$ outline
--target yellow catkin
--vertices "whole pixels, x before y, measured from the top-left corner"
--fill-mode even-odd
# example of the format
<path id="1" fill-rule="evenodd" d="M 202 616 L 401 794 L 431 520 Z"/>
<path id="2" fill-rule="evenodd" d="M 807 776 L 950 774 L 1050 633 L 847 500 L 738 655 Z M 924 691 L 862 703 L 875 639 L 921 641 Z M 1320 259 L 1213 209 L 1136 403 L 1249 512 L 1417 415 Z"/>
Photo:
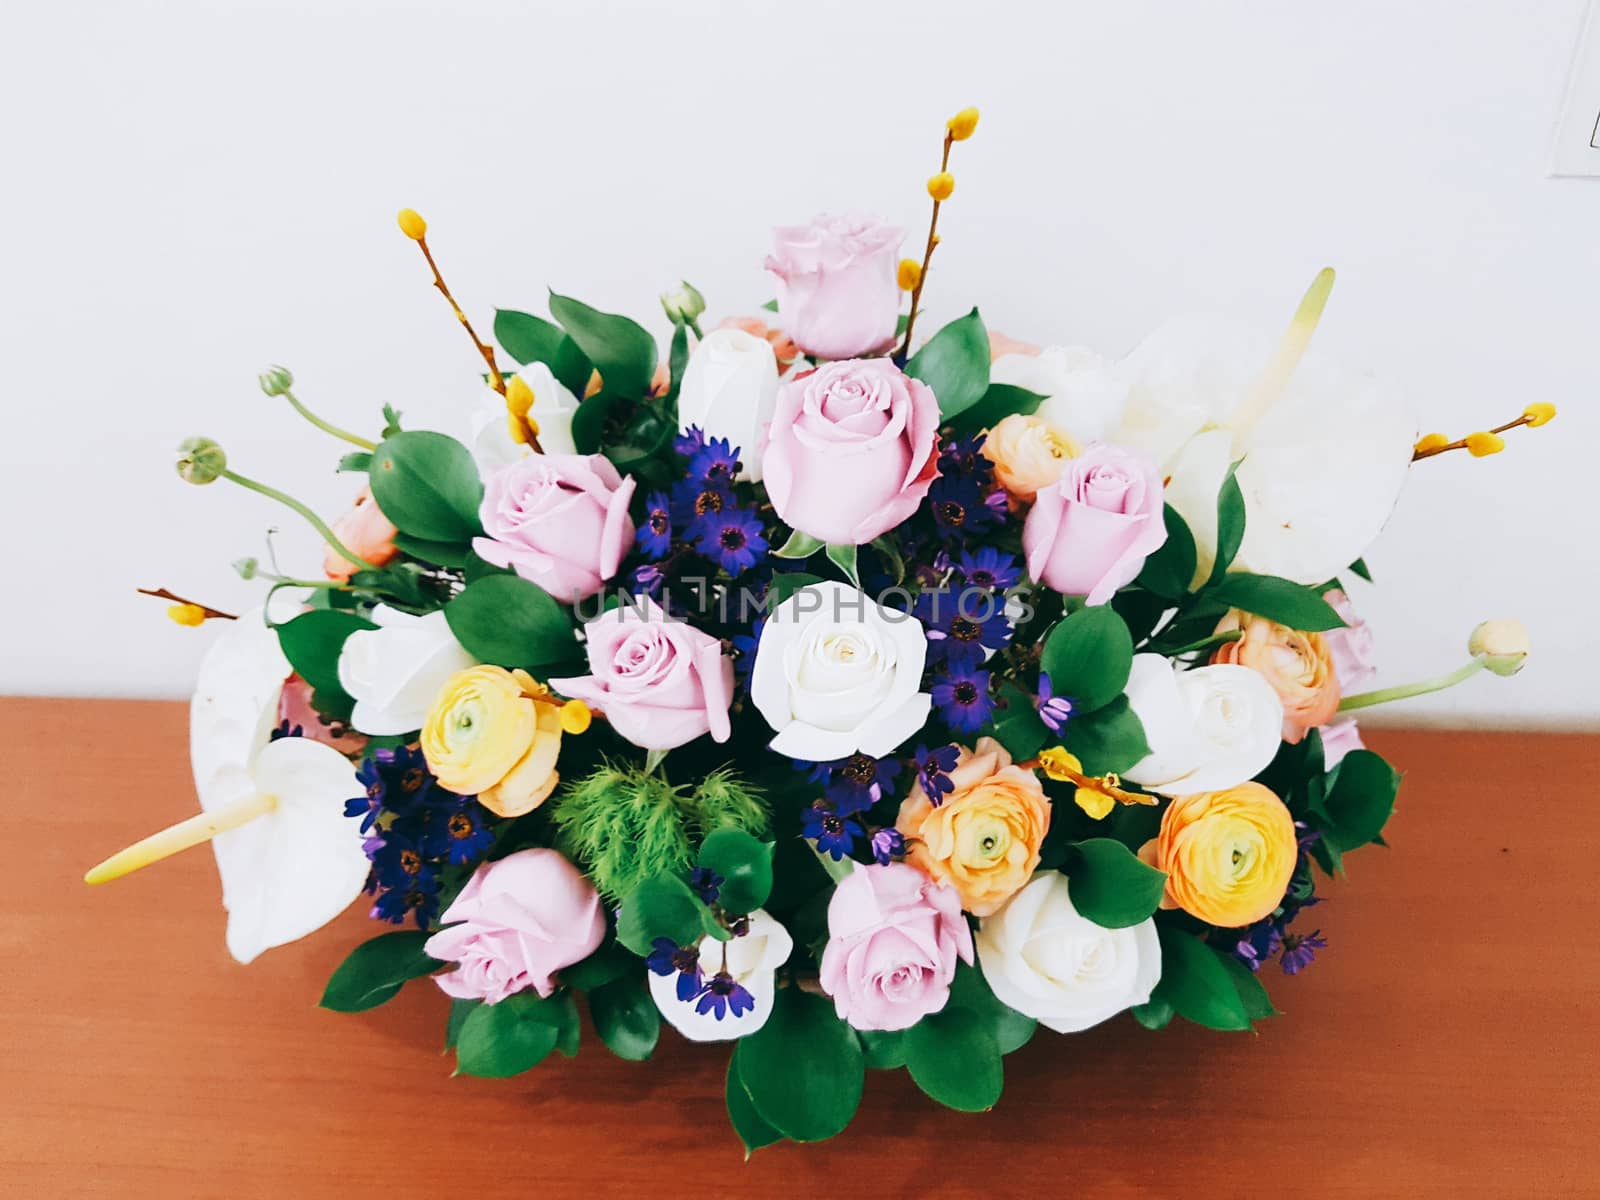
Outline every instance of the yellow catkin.
<path id="1" fill-rule="evenodd" d="M 1504 449 L 1505 445 L 1504 439 L 1496 434 L 1488 432 L 1477 432 L 1469 435 L 1464 439 L 1467 450 L 1474 457 L 1483 457 L 1497 453 Z"/>
<path id="2" fill-rule="evenodd" d="M 1445 434 L 1435 432 L 1427 434 L 1415 443 L 1414 452 L 1419 453 L 1440 449 L 1449 444 L 1450 440 Z"/>
<path id="3" fill-rule="evenodd" d="M 592 720 L 592 712 L 582 700 L 568 700 L 559 711 L 560 722 L 564 733 L 573 735 L 582 734 L 589 728 Z"/>
<path id="4" fill-rule="evenodd" d="M 414 209 L 406 208 L 398 213 L 397 222 L 402 232 L 409 238 L 419 241 L 425 237 L 427 226 L 425 220 Z"/>
<path id="5" fill-rule="evenodd" d="M 935 200 L 942 202 L 948 199 L 952 195 L 955 184 L 953 175 L 949 172 L 941 172 L 929 178 L 927 185 L 928 194 Z"/>
<path id="6" fill-rule="evenodd" d="M 189 627 L 196 627 L 202 625 L 206 619 L 205 610 L 197 604 L 183 603 L 170 606 L 167 610 L 167 614 L 172 621 L 182 626 Z"/>
<path id="7" fill-rule="evenodd" d="M 1546 402 L 1539 402 L 1528 405 L 1522 414 L 1531 428 L 1541 426 L 1554 419 L 1557 414 L 1556 406 Z"/>
<path id="8" fill-rule="evenodd" d="M 898 265 L 897 276 L 897 282 L 900 289 L 909 292 L 914 290 L 918 285 L 922 276 L 922 267 L 918 262 L 909 258 L 901 260 Z"/>
<path id="9" fill-rule="evenodd" d="M 952 140 L 961 141 L 971 137 L 977 127 L 979 119 L 979 109 L 975 107 L 966 107 L 947 121 L 947 129 Z"/>

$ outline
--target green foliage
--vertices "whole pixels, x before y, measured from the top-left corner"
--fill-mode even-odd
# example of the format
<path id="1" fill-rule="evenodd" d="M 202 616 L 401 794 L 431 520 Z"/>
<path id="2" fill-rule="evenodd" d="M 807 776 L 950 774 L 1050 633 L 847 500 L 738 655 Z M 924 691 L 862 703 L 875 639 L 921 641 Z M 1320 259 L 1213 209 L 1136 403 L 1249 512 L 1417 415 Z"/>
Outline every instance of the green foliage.
<path id="1" fill-rule="evenodd" d="M 1259 975 L 1233 955 L 1225 954 L 1219 956 L 1236 989 L 1247 1016 L 1253 1021 L 1266 1019 L 1280 1014 L 1272 1004 L 1265 987 L 1261 981 Z"/>
<path id="2" fill-rule="evenodd" d="M 426 955 L 421 948 L 431 934 L 421 930 L 382 934 L 357 946 L 330 977 L 319 1006 L 335 1011 L 350 1013 L 364 1011 L 378 1006 L 393 998 L 408 980 L 431 973 L 444 964 Z"/>
<path id="3" fill-rule="evenodd" d="M 372 456 L 369 452 L 359 451 L 343 455 L 337 464 L 337 471 L 341 473 L 365 473 L 369 468 Z"/>
<path id="4" fill-rule="evenodd" d="M 952 986 L 948 1008 L 969 1010 L 992 1031 L 997 1048 L 1002 1055 L 1007 1055 L 1024 1046 L 1031 1040 L 1037 1028 L 1037 1021 L 1013 1010 L 996 998 L 979 968 L 959 962 Z"/>
<path id="5" fill-rule="evenodd" d="M 477 514 L 484 493 L 478 470 L 467 448 L 454 439 L 432 431 L 401 432 L 385 439 L 373 454 L 368 476 L 374 497 L 381 511 L 400 532 L 417 538 L 453 544 L 466 543 L 483 531 Z"/>
<path id="6" fill-rule="evenodd" d="M 842 1131 L 852 1119 L 861 1099 L 865 1067 L 857 1034 L 836 1015 L 833 1004 L 822 996 L 785 987 L 777 992 L 771 1017 L 761 1029 L 739 1041 L 734 1054 L 735 1069 L 756 1114 L 769 1129 L 798 1142 L 822 1141 Z"/>
<path id="7" fill-rule="evenodd" d="M 661 1014 L 639 977 L 635 975 L 613 980 L 590 992 L 588 998 L 591 1017 L 604 1044 L 618 1057 L 631 1061 L 644 1061 L 651 1056 L 659 1040 Z"/>
<path id="8" fill-rule="evenodd" d="M 774 573 L 770 583 L 768 593 L 769 609 L 789 598 L 798 590 L 824 581 L 820 576 L 798 572 Z"/>
<path id="9" fill-rule="evenodd" d="M 727 937 L 706 904 L 695 895 L 678 875 L 663 873 L 646 878 L 624 896 L 618 917 L 617 941 L 641 957 L 649 954 L 656 938 L 666 938 L 680 946 L 697 944 L 705 935 Z"/>
<path id="10" fill-rule="evenodd" d="M 1164 1000 L 1153 999 L 1147 1003 L 1133 1007 L 1130 1011 L 1138 1023 L 1146 1029 L 1154 1031 L 1166 1028 L 1176 1014 L 1171 1004 Z"/>
<path id="11" fill-rule="evenodd" d="M 1317 632 L 1344 627 L 1344 621 L 1332 607 L 1316 590 L 1280 577 L 1249 574 L 1231 574 L 1211 586 L 1206 594 L 1217 601 L 1300 631 Z"/>
<path id="12" fill-rule="evenodd" d="M 984 398 L 990 387 L 990 352 L 988 334 L 975 307 L 969 314 L 949 323 L 935 334 L 906 364 L 906 374 L 929 385 L 938 401 L 941 416 L 947 420 L 963 413 Z"/>
<path id="13" fill-rule="evenodd" d="M 542 363 L 549 367 L 553 376 L 574 395 L 581 398 L 586 388 L 592 368 L 590 362 L 573 340 L 554 324 L 536 316 L 512 310 L 497 310 L 494 327 L 494 335 L 509 356 L 522 365 Z"/>
<path id="14" fill-rule="evenodd" d="M 697 861 L 699 866 L 710 870 L 723 879 L 717 900 L 719 906 L 732 913 L 741 914 L 750 912 L 764 904 L 771 892 L 773 883 L 773 843 L 759 840 L 741 828 L 730 826 L 712 832 L 704 840 Z"/>
<path id="15" fill-rule="evenodd" d="M 858 1031 L 863 1051 L 865 1064 L 869 1069 L 884 1070 L 897 1069 L 905 1065 L 905 1030 L 891 1031 Z"/>
<path id="16" fill-rule="evenodd" d="M 959 416 L 954 423 L 957 434 L 970 436 L 993 427 L 1009 415 L 1034 413 L 1046 397 L 1017 386 L 1001 383 L 991 383 L 980 399 Z"/>
<path id="17" fill-rule="evenodd" d="M 475 580 L 444 607 L 444 614 L 452 632 L 464 648 L 480 661 L 506 667 L 537 668 L 572 657 L 578 649 L 569 617 L 559 604 L 538 586 L 515 575 L 495 575 Z"/>
<path id="18" fill-rule="evenodd" d="M 551 313 L 601 375 L 604 393 L 635 398 L 648 393 L 657 361 L 657 348 L 654 338 L 633 320 L 624 316 L 603 313 L 577 300 L 552 293 L 550 297 Z"/>
<path id="19" fill-rule="evenodd" d="M 445 1042 L 445 1051 L 454 1049 L 458 1042 L 461 1029 L 469 1015 L 482 1004 L 482 1000 L 456 998 L 452 1000 L 447 1020 Z"/>
<path id="20" fill-rule="evenodd" d="M 824 548 L 824 544 L 821 540 L 795 529 L 782 546 L 772 551 L 775 557 L 796 560 L 805 560 Z"/>
<path id="21" fill-rule="evenodd" d="M 572 1048 L 576 1037 L 576 1015 L 569 993 L 543 1000 L 532 990 L 518 993 L 498 1003 L 478 1005 L 466 1015 L 456 1036 L 457 1073 L 482 1077 L 501 1078 L 515 1076 L 537 1065 L 561 1044 Z"/>
<path id="22" fill-rule="evenodd" d="M 405 534 L 397 534 L 394 539 L 396 547 L 408 556 L 435 565 L 459 569 L 464 567 L 472 553 L 470 543 L 463 542 L 459 543 L 436 541 L 415 537 Z"/>
<path id="23" fill-rule="evenodd" d="M 1363 749 L 1351 751 L 1342 760 L 1333 776 L 1320 812 L 1313 818 L 1338 852 L 1346 852 L 1367 844 L 1378 838 L 1393 811 L 1400 782 L 1400 774 L 1380 756 L 1373 752 Z"/>
<path id="24" fill-rule="evenodd" d="M 1187 523 L 1170 503 L 1164 506 L 1164 519 L 1167 537 L 1162 546 L 1146 559 L 1137 581 L 1141 587 L 1166 600 L 1176 601 L 1188 592 L 1196 570 L 1197 550 L 1193 535 Z"/>
<path id="25" fill-rule="evenodd" d="M 612 940 L 607 940 L 595 953 L 578 963 L 562 969 L 560 973 L 560 983 L 577 990 L 591 991 L 631 972 L 636 973 L 642 969 L 642 960 Z"/>
<path id="26" fill-rule="evenodd" d="M 833 545 L 829 544 L 826 549 L 826 557 L 834 566 L 838 568 L 853 585 L 859 587 L 860 581 L 857 565 L 857 545 Z"/>
<path id="27" fill-rule="evenodd" d="M 1003 1086 L 1003 1064 L 993 1030 L 968 1008 L 948 1007 L 943 1011 L 924 1018 L 905 1032 L 904 1050 L 908 1072 L 923 1092 L 938 1102 L 959 1111 L 976 1112 L 991 1109 L 1000 1097 Z"/>
<path id="28" fill-rule="evenodd" d="M 1155 913 L 1165 889 L 1167 874 L 1147 865 L 1119 841 L 1109 838 L 1092 838 L 1069 845 L 1063 869 L 1068 879 L 1069 895 L 1073 905 L 1081 915 L 1106 928 L 1117 929 L 1139 924 Z"/>
<path id="29" fill-rule="evenodd" d="M 1173 925 L 1163 923 L 1157 925 L 1162 949 L 1162 976 L 1151 997 L 1151 1005 L 1165 1005 L 1191 1022 L 1220 1031 L 1241 1031 L 1251 1028 L 1251 1019 L 1232 973 L 1223 961 L 1224 956 L 1194 935 Z"/>
<path id="30" fill-rule="evenodd" d="M 1373 578 L 1368 567 L 1363 558 L 1358 558 L 1349 567 L 1350 571 L 1362 579 L 1370 583 Z"/>
<path id="31" fill-rule="evenodd" d="M 1103 707 L 1121 695 L 1129 678 L 1133 654 L 1131 634 L 1121 617 L 1108 605 L 1087 606 L 1068 616 L 1054 627 L 1046 638 L 1041 659 L 1041 670 L 1049 674 L 1054 694 L 1072 697 L 1077 714 L 1087 713 Z"/>
<path id="32" fill-rule="evenodd" d="M 993 735 L 1016 761 L 1023 761 L 1033 757 L 1054 737 L 1039 717 L 1030 697 L 1015 683 L 1007 681 L 1000 685 L 999 696 L 1004 705 L 993 719 Z"/>
<path id="33" fill-rule="evenodd" d="M 1069 720 L 1062 736 L 1062 744 L 1080 760 L 1086 773 L 1095 775 L 1124 771 L 1148 755 L 1150 750 L 1142 723 L 1124 695 L 1118 696 L 1110 704 L 1088 713 L 1076 714 Z"/>
<path id="34" fill-rule="evenodd" d="M 734 1053 L 729 1059 L 725 1090 L 725 1101 L 731 1124 L 745 1148 L 746 1162 L 754 1151 L 782 1141 L 784 1136 L 764 1121 L 756 1110 L 738 1072 L 737 1063 L 738 1054 Z"/>
<path id="35" fill-rule="evenodd" d="M 1216 554 L 1209 582 L 1213 584 L 1221 580 L 1236 556 L 1244 535 L 1246 516 L 1244 499 L 1236 478 L 1238 462 L 1229 468 L 1219 493 L 1218 504 L 1218 530 Z"/>
<path id="36" fill-rule="evenodd" d="M 275 628 L 281 649 L 295 670 L 316 692 L 335 704 L 350 701 L 340 683 L 337 666 L 344 641 L 356 631 L 376 629 L 373 623 L 352 613 L 328 609 L 306 612 Z"/>

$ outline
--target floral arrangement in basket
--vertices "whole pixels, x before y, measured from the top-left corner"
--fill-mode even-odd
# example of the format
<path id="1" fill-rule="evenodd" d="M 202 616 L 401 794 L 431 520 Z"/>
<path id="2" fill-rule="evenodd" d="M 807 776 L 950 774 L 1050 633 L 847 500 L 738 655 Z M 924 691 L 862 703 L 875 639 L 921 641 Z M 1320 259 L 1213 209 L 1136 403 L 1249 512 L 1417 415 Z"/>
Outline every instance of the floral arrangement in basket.
<path id="1" fill-rule="evenodd" d="M 726 1106 L 746 1149 L 838 1134 L 858 1107 L 865 1069 L 905 1069 L 930 1098 L 960 1110 L 987 1110 L 1001 1095 L 1004 1060 L 1043 1027 L 1072 1034 L 1125 1012 L 1152 1031 L 1179 1017 L 1224 1031 L 1272 1016 L 1265 967 L 1296 975 L 1327 945 L 1307 912 L 1346 854 L 1383 839 L 1400 775 L 1359 741 L 1354 710 L 1522 666 L 1527 638 L 1516 622 L 1488 621 L 1471 634 L 1466 664 L 1437 680 L 1373 691 L 1370 638 L 1345 592 L 1416 462 L 1452 450 L 1498 452 L 1504 431 L 1555 416 L 1542 402 L 1493 432 L 1421 438 L 1394 390 L 1306 354 L 1334 278 L 1322 271 L 1277 343 L 1211 320 L 1168 325 L 1116 363 L 1079 349 L 1030 347 L 987 331 L 976 309 L 917 341 L 953 146 L 974 134 L 974 108 L 948 121 L 921 260 L 899 258 L 903 231 L 873 218 L 824 216 L 774 234 L 775 317 L 736 317 L 704 332 L 705 300 L 687 283 L 663 296 L 669 349 L 641 324 L 552 293 L 548 318 L 500 309 L 484 342 L 445 285 L 415 211 L 399 216 L 484 363 L 464 436 L 406 428 L 390 406 L 375 440 L 341 429 L 308 410 L 282 367 L 261 374 L 262 389 L 350 447 L 337 468 L 366 481 L 352 511 L 329 526 L 296 499 L 241 474 L 213 440 L 186 441 L 177 470 L 192 485 L 226 480 L 294 508 L 326 541 L 326 578 L 298 579 L 247 558 L 236 569 L 271 585 L 262 607 L 237 617 L 159 590 L 179 624 L 225 623 L 204 660 L 192 708 L 192 759 L 202 813 L 117 854 L 88 874 L 98 883 L 209 839 L 221 874 L 229 950 L 242 962 L 321 927 L 365 892 L 374 918 L 400 927 L 359 945 L 327 983 L 324 1007 L 360 1012 L 426 975 L 451 998 L 446 1037 L 462 1075 L 512 1076 L 580 1046 L 580 995 L 601 1041 L 624 1059 L 650 1058 L 665 1022 L 694 1042 L 730 1042 Z"/>

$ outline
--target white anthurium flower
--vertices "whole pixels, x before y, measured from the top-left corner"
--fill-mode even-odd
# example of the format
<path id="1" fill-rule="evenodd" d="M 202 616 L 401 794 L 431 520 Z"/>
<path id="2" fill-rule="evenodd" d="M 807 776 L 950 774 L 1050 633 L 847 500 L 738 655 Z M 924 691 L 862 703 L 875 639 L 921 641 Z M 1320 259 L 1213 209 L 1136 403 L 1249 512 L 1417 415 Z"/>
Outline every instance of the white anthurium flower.
<path id="1" fill-rule="evenodd" d="M 1041 871 L 994 914 L 982 919 L 974 939 L 980 967 L 992 991 L 1002 1003 L 1055 1031 L 1066 1034 L 1084 1030 L 1149 999 L 1161 976 L 1162 962 L 1159 940 L 1152 918 L 1123 929 L 1107 929 L 1079 914 L 1070 898 L 1067 877 L 1056 870 Z"/>
<path id="2" fill-rule="evenodd" d="M 779 382 L 776 357 L 769 341 L 735 327 L 712 330 L 692 353 L 684 372 L 677 401 L 681 431 L 697 425 L 709 438 L 725 438 L 740 451 L 740 478 L 760 482 L 760 445 L 776 405 Z"/>
<path id="3" fill-rule="evenodd" d="M 86 874 L 88 883 L 105 882 L 210 839 L 216 857 L 228 919 L 226 942 L 235 959 L 248 963 L 266 949 L 301 938 L 333 919 L 361 894 L 369 868 L 357 824 L 344 816 L 344 802 L 362 791 L 350 761 L 329 745 L 300 736 L 271 740 L 282 689 L 292 670 L 278 648 L 278 640 L 257 609 L 231 622 L 203 659 L 191 708 L 191 759 L 202 812 L 122 851 Z"/>
<path id="4" fill-rule="evenodd" d="M 706 983 L 723 970 L 755 1001 L 751 1010 L 738 1015 L 726 1010 L 719 1020 L 712 1011 L 698 1012 L 699 998 L 679 999 L 677 973 L 662 976 L 652 972 L 647 976 L 651 995 L 662 1015 L 685 1037 L 696 1042 L 724 1041 L 744 1037 L 761 1029 L 771 1015 L 776 995 L 775 973 L 793 951 L 792 939 L 786 928 L 760 908 L 748 914 L 749 928 L 745 935 L 723 942 L 706 935 L 698 945 L 700 969 Z"/>
<path id="5" fill-rule="evenodd" d="M 537 424 L 539 441 L 545 452 L 551 454 L 574 454 L 576 450 L 571 431 L 571 424 L 579 402 L 572 392 L 555 379 L 547 364 L 537 363 L 518 367 L 513 378 L 521 380 L 533 395 L 526 412 Z M 470 434 L 467 443 L 481 474 L 485 476 L 532 453 L 529 445 L 512 435 L 513 418 L 506 398 L 485 384 L 479 393 L 470 414 Z"/>
<path id="6" fill-rule="evenodd" d="M 355 701 L 350 723 L 357 731 L 370 735 L 400 735 L 420 729 L 431 706 L 445 682 L 456 673 L 478 663 L 456 640 L 442 610 L 417 617 L 381 604 L 369 616 L 379 629 L 355 631 L 344 642 L 337 665 L 341 686 Z"/>
<path id="7" fill-rule="evenodd" d="M 1135 655 L 1125 695 L 1143 725 L 1151 753 L 1121 775 L 1142 787 L 1171 796 L 1223 790 L 1252 779 L 1271 763 L 1280 744 L 1283 715 L 1282 701 L 1264 677 L 1256 671 L 1232 664 L 1218 664 L 1185 670 L 1158 654 Z"/>
<path id="8" fill-rule="evenodd" d="M 1081 442 L 1109 440 L 1120 421 L 1128 389 L 1104 357 L 1083 347 L 1049 347 L 1036 354 L 1005 354 L 991 364 L 991 382 L 1017 386 L 1046 397 L 1035 414 L 1072 433 Z"/>
<path id="9" fill-rule="evenodd" d="M 1031 386 L 1053 396 L 1039 411 L 1080 439 L 1096 437 L 1149 452 L 1169 479 L 1166 496 L 1197 537 L 1196 584 L 1208 577 L 1216 557 L 1216 499 L 1231 463 L 1239 462 L 1236 478 L 1247 507 L 1244 540 L 1231 566 L 1251 573 L 1277 575 L 1311 586 L 1333 577 L 1360 556 L 1386 523 L 1408 475 L 1416 436 L 1416 422 L 1399 391 L 1370 375 L 1333 365 L 1306 350 L 1332 286 L 1334 273 L 1325 270 L 1314 281 L 1287 331 L 1276 344 L 1268 334 L 1223 319 L 1190 317 L 1162 326 L 1115 366 L 1085 367 L 1071 389 L 1049 390 L 1042 375 Z M 1103 410 L 1071 402 L 1074 395 L 1116 396 L 1123 396 L 1120 413 L 1107 424 Z M 1030 387 L 1025 373 L 1014 380 Z"/>
<path id="10" fill-rule="evenodd" d="M 775 752 L 806 761 L 828 761 L 860 752 L 879 757 L 890 753 L 923 727 L 931 709 L 931 694 L 919 691 L 928 647 L 922 625 L 914 616 L 882 607 L 852 585 L 829 581 L 799 589 L 769 614 L 762 631 L 751 678 L 751 699 L 776 734 L 770 745 Z"/>

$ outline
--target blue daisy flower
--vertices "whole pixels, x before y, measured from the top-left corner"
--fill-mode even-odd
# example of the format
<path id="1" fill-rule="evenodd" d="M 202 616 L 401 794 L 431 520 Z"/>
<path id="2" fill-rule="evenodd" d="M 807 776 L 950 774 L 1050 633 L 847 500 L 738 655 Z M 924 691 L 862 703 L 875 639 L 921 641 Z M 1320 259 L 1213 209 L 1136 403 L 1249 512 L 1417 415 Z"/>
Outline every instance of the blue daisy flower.
<path id="1" fill-rule="evenodd" d="M 690 535 L 698 552 L 719 565 L 733 577 L 753 567 L 767 551 L 768 543 L 759 518 L 752 510 L 729 508 L 716 513 L 709 513 L 698 518 L 690 528 Z"/>
<path id="2" fill-rule="evenodd" d="M 636 543 L 641 552 L 652 559 L 659 559 L 665 556 L 670 549 L 673 532 L 670 501 L 666 493 L 657 490 L 647 498 L 645 516 L 636 529 Z"/>
<path id="3" fill-rule="evenodd" d="M 993 709 L 993 702 L 989 694 L 990 674 L 971 665 L 952 663 L 943 674 L 935 676 L 930 692 L 933 704 L 951 729 L 963 733 L 976 733 L 988 721 Z"/>
<path id="4" fill-rule="evenodd" d="M 740 468 L 739 450 L 731 445 L 730 440 L 725 438 L 708 439 L 691 457 L 688 466 L 688 478 L 701 487 L 714 488 L 725 491 L 731 490 Z"/>
<path id="5" fill-rule="evenodd" d="M 696 1012 L 703 1015 L 710 1012 L 718 1022 L 729 1013 L 736 1018 L 745 1013 L 753 1010 L 755 1002 L 752 994 L 726 972 L 719 972 L 706 983 L 696 1007 Z"/>
<path id="6" fill-rule="evenodd" d="M 864 834 L 862 827 L 854 820 L 839 815 L 827 801 L 820 800 L 802 812 L 802 836 L 814 842 L 819 852 L 827 854 L 837 862 L 847 856 L 853 848 L 856 838 Z"/>
<path id="7" fill-rule="evenodd" d="M 1016 585 L 1021 580 L 1021 570 L 1015 558 L 986 545 L 974 553 L 963 551 L 958 558 L 956 565 L 966 583 L 970 586 L 987 590 L 1003 591 Z"/>

